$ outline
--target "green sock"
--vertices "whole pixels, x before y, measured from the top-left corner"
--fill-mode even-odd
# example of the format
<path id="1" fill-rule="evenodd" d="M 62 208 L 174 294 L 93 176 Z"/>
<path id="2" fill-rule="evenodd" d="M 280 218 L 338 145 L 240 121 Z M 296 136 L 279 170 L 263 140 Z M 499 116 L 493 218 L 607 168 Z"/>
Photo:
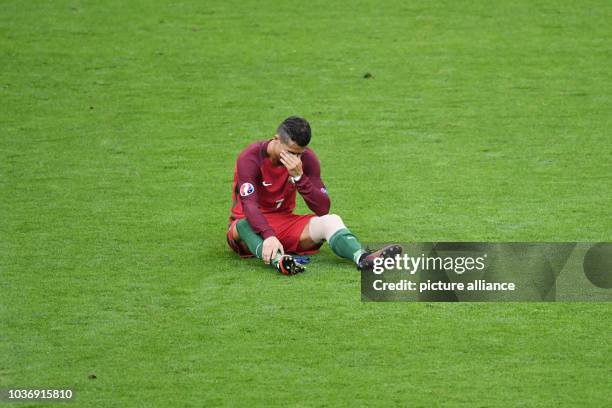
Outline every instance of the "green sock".
<path id="1" fill-rule="evenodd" d="M 347 229 L 343 228 L 335 232 L 330 238 L 328 243 L 333 252 L 340 257 L 351 260 L 358 264 L 360 255 L 365 252 L 356 237 Z"/>
<path id="2" fill-rule="evenodd" d="M 241 240 L 245 242 L 251 253 L 255 255 L 258 259 L 263 259 L 262 250 L 263 252 L 263 240 L 260 235 L 254 232 L 251 227 L 247 220 L 243 218 L 236 223 L 236 227 Z M 278 263 L 281 257 L 280 253 L 277 253 L 275 257 L 272 261 L 272 265 L 276 266 Z"/>

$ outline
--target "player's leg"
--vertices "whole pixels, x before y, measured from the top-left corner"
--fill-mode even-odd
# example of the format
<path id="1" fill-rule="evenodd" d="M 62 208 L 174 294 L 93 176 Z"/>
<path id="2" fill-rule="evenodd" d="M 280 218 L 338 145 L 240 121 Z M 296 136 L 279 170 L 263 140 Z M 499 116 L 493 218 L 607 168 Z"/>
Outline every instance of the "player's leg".
<path id="1" fill-rule="evenodd" d="M 351 260 L 358 264 L 360 256 L 366 252 L 356 237 L 346 226 L 340 216 L 333 214 L 329 214 L 317 217 L 313 217 L 304 229 L 300 238 L 300 246 L 305 249 L 309 249 L 326 240 L 334 253 L 340 257 Z"/>
<path id="2" fill-rule="evenodd" d="M 240 245 L 246 245 L 250 252 L 258 258 L 263 260 L 263 238 L 253 230 L 247 220 L 243 218 L 236 222 L 232 231 L 231 232 L 233 239 Z M 289 275 L 302 272 L 304 269 L 294 261 L 292 257 L 278 253 L 275 256 L 270 262 L 278 271 L 284 274 Z"/>
<path id="3" fill-rule="evenodd" d="M 232 223 L 229 230 L 228 235 L 228 241 L 231 240 L 230 245 L 239 255 L 244 256 L 254 256 L 249 250 L 249 249 L 245 242 L 241 240 L 236 226 L 236 225 L 239 220 Z"/>
<path id="4" fill-rule="evenodd" d="M 300 238 L 300 247 L 307 249 L 318 244 L 324 240 L 328 242 L 331 250 L 340 257 L 351 260 L 361 269 L 365 267 L 370 267 L 376 257 L 393 257 L 397 254 L 401 253 L 401 246 L 397 245 L 387 245 L 377 251 L 372 252 L 365 250 L 357 238 L 346 226 L 340 216 L 333 214 L 328 214 L 320 217 L 313 217 L 304 229 Z"/>

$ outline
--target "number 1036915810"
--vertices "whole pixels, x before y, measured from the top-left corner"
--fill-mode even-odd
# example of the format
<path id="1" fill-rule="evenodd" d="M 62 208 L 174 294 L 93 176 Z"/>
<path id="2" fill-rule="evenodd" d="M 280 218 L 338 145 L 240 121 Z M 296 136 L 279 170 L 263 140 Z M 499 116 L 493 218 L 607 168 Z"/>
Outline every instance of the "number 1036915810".
<path id="1" fill-rule="evenodd" d="M 73 398 L 74 394 L 73 390 L 69 389 L 45 389 L 31 388 L 33 389 L 25 388 L 10 388 L 8 389 L 0 390 L 0 400 L 8 401 L 23 400 L 70 400 Z"/>

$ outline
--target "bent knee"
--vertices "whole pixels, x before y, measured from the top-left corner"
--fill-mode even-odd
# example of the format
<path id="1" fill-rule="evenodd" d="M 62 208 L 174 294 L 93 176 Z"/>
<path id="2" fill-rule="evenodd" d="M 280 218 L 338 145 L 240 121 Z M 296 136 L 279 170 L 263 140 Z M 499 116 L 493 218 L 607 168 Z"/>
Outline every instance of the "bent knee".
<path id="1" fill-rule="evenodd" d="M 309 225 L 309 233 L 312 240 L 317 243 L 323 240 L 329 240 L 332 235 L 337 231 L 341 229 L 346 228 L 340 216 L 336 214 L 328 214 L 321 216 L 313 217 Z"/>
<path id="2" fill-rule="evenodd" d="M 343 223 L 342 219 L 339 215 L 335 214 L 327 214 L 320 217 L 318 217 L 322 219 L 321 220 L 327 223 L 335 223 L 333 224 L 339 223 Z"/>
<path id="3" fill-rule="evenodd" d="M 339 215 L 335 214 L 328 214 L 323 216 L 319 217 L 319 226 L 320 224 L 325 232 L 325 236 L 338 230 L 346 227 L 342 219 Z"/>

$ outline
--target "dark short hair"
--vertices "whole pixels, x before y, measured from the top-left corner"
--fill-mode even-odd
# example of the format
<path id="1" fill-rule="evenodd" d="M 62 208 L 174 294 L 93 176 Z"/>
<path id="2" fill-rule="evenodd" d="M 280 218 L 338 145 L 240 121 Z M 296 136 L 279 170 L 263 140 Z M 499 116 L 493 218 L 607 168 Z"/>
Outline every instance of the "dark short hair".
<path id="1" fill-rule="evenodd" d="M 300 146 L 303 147 L 307 146 L 311 138 L 311 129 L 308 121 L 303 118 L 295 116 L 291 116 L 282 122 L 277 129 L 277 133 L 284 143 L 288 143 L 290 139 Z"/>

